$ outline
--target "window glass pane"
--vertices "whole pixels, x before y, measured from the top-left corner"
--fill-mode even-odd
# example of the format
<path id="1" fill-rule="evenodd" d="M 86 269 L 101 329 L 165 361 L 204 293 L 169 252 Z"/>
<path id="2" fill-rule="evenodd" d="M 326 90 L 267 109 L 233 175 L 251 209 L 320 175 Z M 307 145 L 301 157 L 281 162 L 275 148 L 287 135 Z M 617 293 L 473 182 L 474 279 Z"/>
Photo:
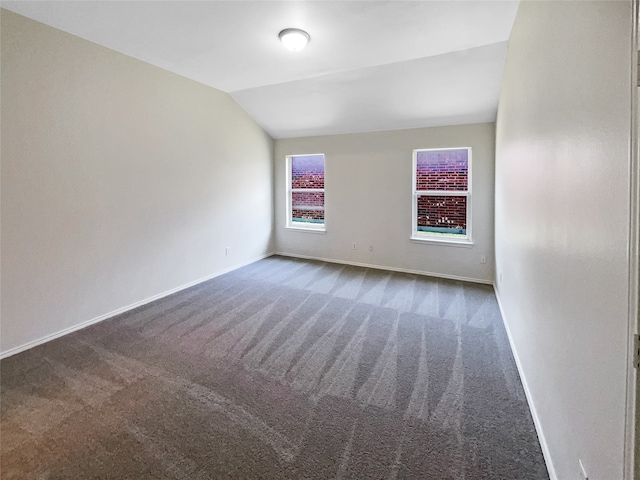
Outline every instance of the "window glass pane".
<path id="1" fill-rule="evenodd" d="M 324 192 L 314 192 L 294 191 L 292 194 L 292 222 L 317 223 L 324 223 Z"/>
<path id="2" fill-rule="evenodd" d="M 295 156 L 291 157 L 291 175 L 292 183 L 291 188 L 295 189 L 302 188 L 324 188 L 324 155 L 306 155 L 302 156 Z"/>
<path id="3" fill-rule="evenodd" d="M 454 149 L 450 150 L 434 150 L 418 151 L 416 159 L 416 190 L 466 191 L 468 188 L 468 149 Z"/>
<path id="4" fill-rule="evenodd" d="M 467 227 L 466 216 L 467 204 L 467 200 L 466 196 L 434 196 L 420 195 L 417 200 L 417 228 L 418 232 L 427 232 L 430 234 L 446 236 L 465 236 Z"/>

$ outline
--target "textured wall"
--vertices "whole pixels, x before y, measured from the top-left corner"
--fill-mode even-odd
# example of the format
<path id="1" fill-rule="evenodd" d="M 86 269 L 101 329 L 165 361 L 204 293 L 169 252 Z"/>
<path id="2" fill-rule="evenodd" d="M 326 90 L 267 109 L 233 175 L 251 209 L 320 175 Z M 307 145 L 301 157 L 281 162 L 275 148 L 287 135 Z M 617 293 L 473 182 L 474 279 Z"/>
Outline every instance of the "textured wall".
<path id="1" fill-rule="evenodd" d="M 578 462 L 581 458 L 591 480 L 622 479 L 627 345 L 629 194 L 629 152 L 631 97 L 631 1 L 600 2 L 549 2 L 523 1 L 520 6 L 509 44 L 497 121 L 496 162 L 496 262 L 499 294 L 531 397 L 557 479 L 582 479 Z"/>
<path id="2" fill-rule="evenodd" d="M 272 141 L 228 95 L 12 13 L 2 9 L 2 151 L 2 344 L 4 352 L 137 302 L 247 262 L 269 253 L 272 228 Z M 225 246 L 231 246 L 230 255 L 225 255 Z"/>

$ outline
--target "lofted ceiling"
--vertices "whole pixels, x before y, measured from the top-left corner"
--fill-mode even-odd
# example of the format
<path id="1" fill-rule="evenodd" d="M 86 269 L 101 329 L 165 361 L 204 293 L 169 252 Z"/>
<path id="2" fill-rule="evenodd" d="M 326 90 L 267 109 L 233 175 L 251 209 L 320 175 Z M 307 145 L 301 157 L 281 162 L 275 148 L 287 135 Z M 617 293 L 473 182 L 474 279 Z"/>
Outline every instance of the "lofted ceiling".
<path id="1" fill-rule="evenodd" d="M 495 121 L 507 43 L 518 6 L 518 0 L 371 1 L 367 0 L 273 1 L 265 0 L 187 1 L 2 1 L 2 7 L 109 48 L 229 93 L 273 138 L 283 138 Z M 311 35 L 311 41 L 303 52 L 286 51 L 278 40 L 278 31 L 289 27 L 303 28 Z"/>

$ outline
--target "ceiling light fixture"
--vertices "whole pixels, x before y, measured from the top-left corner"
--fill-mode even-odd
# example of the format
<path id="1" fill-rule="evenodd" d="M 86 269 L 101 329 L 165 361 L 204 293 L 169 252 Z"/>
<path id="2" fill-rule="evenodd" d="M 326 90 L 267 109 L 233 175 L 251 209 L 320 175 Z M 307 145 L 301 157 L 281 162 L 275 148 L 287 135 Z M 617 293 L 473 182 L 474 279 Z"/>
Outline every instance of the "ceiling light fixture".
<path id="1" fill-rule="evenodd" d="M 303 49 L 307 44 L 310 40 L 310 35 L 306 32 L 302 30 L 293 28 L 288 28 L 281 31 L 278 36 L 283 45 L 290 51 L 299 51 Z"/>

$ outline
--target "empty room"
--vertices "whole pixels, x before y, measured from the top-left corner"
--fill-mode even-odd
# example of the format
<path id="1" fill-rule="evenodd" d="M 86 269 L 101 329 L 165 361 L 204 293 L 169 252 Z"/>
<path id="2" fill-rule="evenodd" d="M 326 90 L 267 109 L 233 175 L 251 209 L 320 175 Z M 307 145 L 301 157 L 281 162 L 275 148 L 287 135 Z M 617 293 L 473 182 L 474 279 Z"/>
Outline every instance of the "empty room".
<path id="1" fill-rule="evenodd" d="M 638 0 L 223 1 L 1 1 L 0 6 L 0 479 L 425 480 L 629 480 L 640 478 L 637 410 L 639 260 L 638 77 Z"/>

